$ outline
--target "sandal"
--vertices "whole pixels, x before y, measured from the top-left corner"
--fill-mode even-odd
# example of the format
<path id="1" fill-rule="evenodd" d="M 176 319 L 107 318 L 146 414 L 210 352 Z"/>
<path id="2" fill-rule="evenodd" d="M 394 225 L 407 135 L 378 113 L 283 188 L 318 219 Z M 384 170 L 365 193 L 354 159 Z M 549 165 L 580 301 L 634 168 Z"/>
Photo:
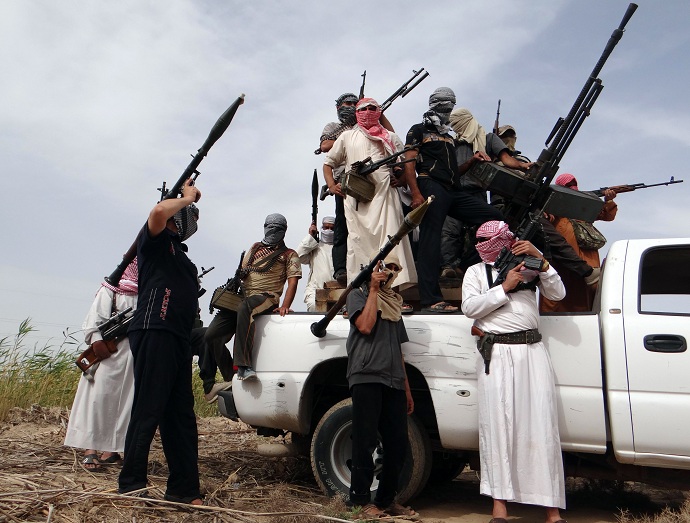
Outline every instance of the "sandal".
<path id="1" fill-rule="evenodd" d="M 203 500 L 200 495 L 188 496 L 177 496 L 165 493 L 164 500 L 177 503 L 192 505 L 203 505 Z"/>
<path id="2" fill-rule="evenodd" d="M 449 303 L 444 301 L 443 301 L 433 305 L 422 308 L 422 312 L 441 313 L 454 313 L 458 311 L 458 307 L 456 307 Z"/>
<path id="3" fill-rule="evenodd" d="M 381 509 L 374 504 L 370 503 L 361 507 L 361 511 L 356 519 L 363 520 L 391 520 L 391 516 L 385 511 Z"/>
<path id="4" fill-rule="evenodd" d="M 101 465 L 122 465 L 122 459 L 118 452 L 112 454 L 108 457 L 103 459 L 104 452 L 98 460 Z"/>
<path id="5" fill-rule="evenodd" d="M 413 306 L 408 303 L 404 302 L 402 305 L 402 308 L 401 313 L 404 314 L 410 314 L 414 312 L 414 310 Z"/>
<path id="6" fill-rule="evenodd" d="M 81 462 L 82 467 L 86 470 L 90 472 L 99 471 L 101 468 L 101 464 L 96 453 L 92 453 L 90 454 L 86 454 Z"/>
<path id="7" fill-rule="evenodd" d="M 415 521 L 419 519 L 419 514 L 409 506 L 404 506 L 394 501 L 390 506 L 385 509 L 385 512 L 391 516 L 397 517 L 401 517 L 404 519 Z"/>

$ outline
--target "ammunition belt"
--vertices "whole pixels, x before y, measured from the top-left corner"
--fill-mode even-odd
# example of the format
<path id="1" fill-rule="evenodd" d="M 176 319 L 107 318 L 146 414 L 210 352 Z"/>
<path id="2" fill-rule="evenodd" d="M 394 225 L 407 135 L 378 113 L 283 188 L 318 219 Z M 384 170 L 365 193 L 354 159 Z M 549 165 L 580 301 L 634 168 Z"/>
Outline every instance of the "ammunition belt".
<path id="1" fill-rule="evenodd" d="M 520 331 L 511 333 L 499 334 L 494 334 L 494 343 L 511 344 L 528 344 L 540 342 L 542 339 L 541 333 L 536 329 L 529 329 L 531 330 Z"/>

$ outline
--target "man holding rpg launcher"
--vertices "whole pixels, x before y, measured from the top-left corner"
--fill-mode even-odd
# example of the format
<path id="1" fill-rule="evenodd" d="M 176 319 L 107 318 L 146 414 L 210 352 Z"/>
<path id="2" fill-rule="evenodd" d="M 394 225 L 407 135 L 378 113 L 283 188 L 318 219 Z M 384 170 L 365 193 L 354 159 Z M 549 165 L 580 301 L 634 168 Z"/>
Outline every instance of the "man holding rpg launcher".
<path id="1" fill-rule="evenodd" d="M 119 477 L 119 493 L 141 492 L 147 485 L 147 469 L 149 448 L 158 427 L 170 472 L 165 495 L 166 500 L 201 505 L 198 468 L 198 438 L 194 407 L 191 372 L 192 356 L 190 337 L 198 306 L 199 287 L 196 267 L 186 255 L 187 247 L 182 243 L 197 230 L 198 209 L 193 205 L 202 195 L 189 178 L 181 189 L 181 197 L 162 200 L 153 208 L 143 229 L 137 239 L 137 254 L 139 277 L 138 306 L 128 332 L 134 363 L 134 400 L 131 418 L 126 437 L 123 467 Z"/>

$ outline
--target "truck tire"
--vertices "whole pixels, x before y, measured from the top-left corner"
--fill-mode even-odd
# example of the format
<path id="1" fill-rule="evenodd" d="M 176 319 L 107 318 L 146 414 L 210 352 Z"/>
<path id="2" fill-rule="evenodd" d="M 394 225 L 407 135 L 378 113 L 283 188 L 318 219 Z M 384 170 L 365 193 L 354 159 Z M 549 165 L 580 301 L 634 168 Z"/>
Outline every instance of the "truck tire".
<path id="1" fill-rule="evenodd" d="M 348 398 L 336 404 L 323 415 L 314 432 L 311 448 L 311 459 L 312 469 L 317 483 L 324 493 L 329 496 L 341 495 L 345 500 L 349 500 L 349 491 L 351 472 L 351 444 L 352 400 Z M 420 493 L 426 484 L 431 470 L 432 460 L 431 444 L 428 435 L 421 424 L 413 415 L 408 420 L 408 438 L 410 443 L 402 470 L 398 487 L 398 501 L 403 504 Z M 375 477 L 371 488 L 373 500 L 378 484 L 377 476 L 380 471 L 383 450 L 380 443 L 375 452 Z"/>
<path id="2" fill-rule="evenodd" d="M 467 463 L 466 459 L 463 455 L 449 454 L 442 452 L 433 452 L 432 465 L 428 484 L 432 484 L 436 485 L 454 480 L 464 469 Z"/>

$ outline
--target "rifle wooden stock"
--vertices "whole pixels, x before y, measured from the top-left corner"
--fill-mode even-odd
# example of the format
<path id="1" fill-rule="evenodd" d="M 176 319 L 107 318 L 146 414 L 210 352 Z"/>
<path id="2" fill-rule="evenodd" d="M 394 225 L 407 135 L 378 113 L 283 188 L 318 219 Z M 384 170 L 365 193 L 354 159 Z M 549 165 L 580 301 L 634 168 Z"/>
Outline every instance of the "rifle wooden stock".
<path id="1" fill-rule="evenodd" d="M 325 336 L 327 327 L 330 322 L 337 314 L 346 302 L 347 297 L 352 290 L 359 287 L 369 279 L 372 273 L 378 265 L 408 233 L 418 227 L 434 198 L 433 194 L 421 205 L 412 211 L 404 218 L 403 222 L 397 232 L 389 238 L 386 244 L 381 248 L 379 252 L 370 262 L 349 284 L 343 292 L 338 300 L 327 312 L 324 318 L 312 324 L 310 328 L 312 333 L 315 336 L 320 338 Z"/>
<path id="2" fill-rule="evenodd" d="M 197 168 L 215 142 L 224 134 L 231 122 L 237 110 L 244 102 L 244 94 L 241 94 L 225 112 L 221 115 L 212 128 L 207 138 L 190 163 L 172 188 L 162 195 L 161 200 L 176 198 L 179 195 L 180 191 L 186 180 L 194 175 L 198 176 Z M 104 278 L 106 282 L 113 286 L 117 286 L 124 272 L 136 255 L 137 242 L 144 229 L 142 227 L 134 241 L 127 251 L 123 256 L 123 258 L 112 273 Z"/>

